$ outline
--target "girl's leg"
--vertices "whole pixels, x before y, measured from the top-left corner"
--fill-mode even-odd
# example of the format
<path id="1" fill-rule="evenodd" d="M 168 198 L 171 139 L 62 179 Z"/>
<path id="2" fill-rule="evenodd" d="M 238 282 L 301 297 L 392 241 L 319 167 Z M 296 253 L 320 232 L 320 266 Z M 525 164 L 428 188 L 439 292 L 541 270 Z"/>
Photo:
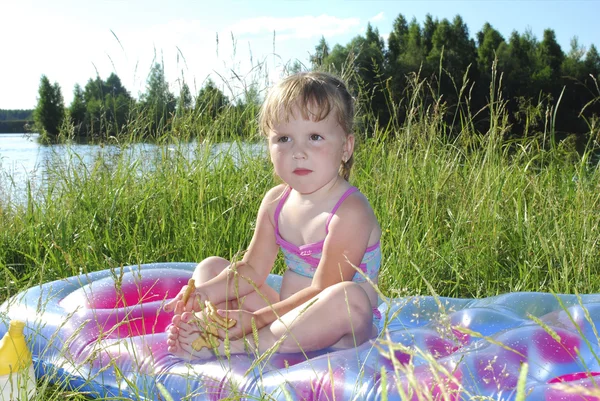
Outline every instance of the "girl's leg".
<path id="1" fill-rule="evenodd" d="M 299 306 L 268 326 L 259 330 L 258 352 L 263 353 L 279 341 L 279 344 L 275 351 L 285 353 L 302 351 L 306 352 L 331 347 L 341 349 L 351 348 L 360 345 L 376 334 L 372 321 L 372 309 L 368 296 L 361 287 L 351 282 L 342 282 L 326 289 L 316 297 Z M 170 342 L 174 352 L 195 357 L 211 356 L 210 352 L 197 352 L 192 349 L 191 343 L 202 334 L 197 324 L 193 319 L 186 323 L 182 321 L 173 331 L 178 331 L 169 336 L 170 341 L 177 336 L 177 343 Z M 230 341 L 229 346 L 231 354 L 248 352 L 248 348 L 256 353 L 256 345 L 250 335 L 247 343 L 243 340 Z M 217 352 L 223 355 L 225 351 L 222 341 Z"/>
<path id="2" fill-rule="evenodd" d="M 197 325 L 193 321 L 189 324 L 182 321 L 181 316 L 177 314 L 173 316 L 171 325 L 166 330 L 168 335 L 167 342 L 169 346 L 168 351 L 184 355 L 188 354 L 191 356 L 198 354 L 191 346 L 192 342 L 201 335 Z M 279 301 L 279 295 L 275 290 L 265 283 L 255 291 L 246 295 L 240 299 L 233 299 L 214 306 L 218 309 L 242 309 L 253 311 L 260 309 L 267 305 L 275 303 Z M 223 258 L 213 256 L 205 259 L 197 265 L 192 275 L 196 283 L 205 283 L 218 275 L 231 264 L 229 261 Z"/>
<path id="3" fill-rule="evenodd" d="M 346 281 L 329 287 L 312 299 L 299 306 L 265 328 L 275 341 L 284 337 L 277 352 L 308 352 L 330 347 L 338 349 L 346 349 L 356 347 L 376 335 L 376 330 L 373 325 L 373 312 L 371 303 L 367 294 L 360 286 L 355 283 Z"/>
<path id="4" fill-rule="evenodd" d="M 279 294 L 272 288 L 265 283 L 256 290 L 239 300 L 233 299 L 225 303 L 215 305 L 217 309 L 242 309 L 252 311 L 258 310 L 265 306 L 279 301 Z M 192 276 L 196 283 L 205 283 L 218 275 L 231 264 L 229 261 L 221 257 L 213 256 L 205 259 L 196 266 Z"/>

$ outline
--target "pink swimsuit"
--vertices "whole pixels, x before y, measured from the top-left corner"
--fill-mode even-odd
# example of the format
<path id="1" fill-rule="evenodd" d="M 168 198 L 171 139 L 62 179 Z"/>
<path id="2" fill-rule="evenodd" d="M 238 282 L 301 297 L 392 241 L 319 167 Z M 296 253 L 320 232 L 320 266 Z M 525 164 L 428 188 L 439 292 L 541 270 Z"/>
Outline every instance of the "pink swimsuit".
<path id="1" fill-rule="evenodd" d="M 279 217 L 281 210 L 291 191 L 289 186 L 282 196 L 277 206 L 274 214 L 276 242 L 280 246 L 285 258 L 286 265 L 289 269 L 298 274 L 310 278 L 314 277 L 315 272 L 319 263 L 323 250 L 324 240 L 315 243 L 297 246 L 288 242 L 281 237 L 279 230 Z M 380 241 L 367 248 L 359 267 L 365 275 L 376 283 L 381 261 L 381 256 Z M 350 187 L 341 197 L 335 205 L 328 218 L 325 227 L 327 236 L 329 223 L 339 207 L 347 197 L 353 193 L 359 190 L 355 187 Z M 352 281 L 360 283 L 366 281 L 365 277 L 357 271 L 353 277 Z"/>

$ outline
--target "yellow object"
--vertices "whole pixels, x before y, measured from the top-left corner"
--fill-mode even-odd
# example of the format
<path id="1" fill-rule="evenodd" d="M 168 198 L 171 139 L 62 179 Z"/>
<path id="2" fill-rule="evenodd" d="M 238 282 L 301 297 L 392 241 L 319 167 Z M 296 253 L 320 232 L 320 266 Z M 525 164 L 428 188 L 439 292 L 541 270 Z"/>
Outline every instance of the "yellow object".
<path id="1" fill-rule="evenodd" d="M 25 323 L 21 321 L 11 321 L 7 332 L 0 342 L 0 375 L 6 375 L 26 369 L 32 364 L 32 356 L 27 346 L 23 331 Z"/>
<path id="2" fill-rule="evenodd" d="M 35 396 L 36 390 L 36 386 L 35 373 L 32 361 L 32 356 L 27 346 L 23 331 L 25 323 L 21 321 L 11 321 L 7 332 L 0 342 L 0 401 L 26 401 L 31 399 Z"/>

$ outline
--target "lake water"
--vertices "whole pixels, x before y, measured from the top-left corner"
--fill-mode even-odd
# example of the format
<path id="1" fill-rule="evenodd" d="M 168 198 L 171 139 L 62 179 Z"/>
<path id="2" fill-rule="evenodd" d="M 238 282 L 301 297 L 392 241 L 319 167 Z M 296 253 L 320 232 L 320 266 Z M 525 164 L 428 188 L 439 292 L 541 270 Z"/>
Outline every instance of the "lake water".
<path id="1" fill-rule="evenodd" d="M 38 142 L 39 134 L 0 134 L 0 197 L 10 201 L 21 202 L 26 199 L 26 190 L 28 185 L 34 190 L 42 188 L 48 177 L 49 171 L 54 171 L 56 166 L 70 164 L 76 168 L 88 168 L 99 158 L 109 162 L 118 158 L 125 152 L 137 161 L 141 172 L 152 170 L 152 163 L 165 150 L 165 146 L 148 143 L 136 143 L 125 146 L 114 144 L 96 144 L 78 143 L 43 145 Z M 226 153 L 237 159 L 240 153 L 246 151 L 256 154 L 265 153 L 265 146 L 261 144 L 245 144 L 241 146 L 234 146 L 230 143 L 211 144 L 210 154 L 217 157 Z M 173 151 L 183 152 L 185 156 L 191 159 L 197 155 L 198 146 L 205 146 L 195 141 L 181 145 L 166 146 L 166 151 Z"/>

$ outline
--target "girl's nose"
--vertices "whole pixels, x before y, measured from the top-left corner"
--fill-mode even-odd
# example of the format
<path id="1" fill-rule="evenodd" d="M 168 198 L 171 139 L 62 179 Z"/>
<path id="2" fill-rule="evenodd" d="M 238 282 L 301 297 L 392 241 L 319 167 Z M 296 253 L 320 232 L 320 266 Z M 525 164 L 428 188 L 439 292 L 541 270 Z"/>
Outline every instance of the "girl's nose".
<path id="1" fill-rule="evenodd" d="M 302 149 L 298 147 L 293 151 L 292 156 L 294 160 L 301 160 L 306 159 L 306 154 L 303 149 Z"/>

